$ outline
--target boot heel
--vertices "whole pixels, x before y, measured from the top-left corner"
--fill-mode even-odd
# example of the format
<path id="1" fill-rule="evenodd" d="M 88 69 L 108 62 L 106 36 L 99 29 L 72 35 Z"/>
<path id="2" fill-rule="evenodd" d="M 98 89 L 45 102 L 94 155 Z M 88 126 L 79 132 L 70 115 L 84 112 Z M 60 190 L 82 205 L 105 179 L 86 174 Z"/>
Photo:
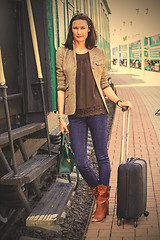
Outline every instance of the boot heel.
<path id="1" fill-rule="evenodd" d="M 97 199 L 99 194 L 98 190 L 98 186 L 94 187 L 89 189 L 92 191 L 92 194 L 96 202 L 97 202 Z M 96 209 L 92 215 L 92 217 L 93 219 L 96 213 Z M 97 205 L 97 203 L 95 204 Z M 97 206 L 96 207 L 97 210 Z"/>
<path id="2" fill-rule="evenodd" d="M 109 201 L 108 203 L 108 207 L 107 208 L 106 215 L 109 215 Z"/>
<path id="3" fill-rule="evenodd" d="M 106 212 L 106 215 L 109 215 L 109 205 Z"/>

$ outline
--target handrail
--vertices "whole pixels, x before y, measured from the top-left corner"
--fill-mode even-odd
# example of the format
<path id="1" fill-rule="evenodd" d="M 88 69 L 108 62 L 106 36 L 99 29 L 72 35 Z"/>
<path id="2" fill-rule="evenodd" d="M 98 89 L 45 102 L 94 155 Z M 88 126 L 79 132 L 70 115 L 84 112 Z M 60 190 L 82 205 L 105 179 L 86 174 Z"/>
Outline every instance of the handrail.
<path id="1" fill-rule="evenodd" d="M 17 93 L 19 94 L 13 94 L 7 95 L 7 100 L 11 100 L 16 99 L 21 97 L 22 99 L 23 95 L 22 93 Z M 0 102 L 4 101 L 3 100 L 3 97 L 0 97 Z"/>

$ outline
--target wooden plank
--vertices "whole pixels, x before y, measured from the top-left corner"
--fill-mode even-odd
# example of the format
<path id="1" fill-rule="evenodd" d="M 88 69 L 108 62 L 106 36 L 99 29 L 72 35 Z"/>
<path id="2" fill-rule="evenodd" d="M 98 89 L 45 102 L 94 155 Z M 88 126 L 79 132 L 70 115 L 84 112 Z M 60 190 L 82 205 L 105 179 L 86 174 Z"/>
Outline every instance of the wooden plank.
<path id="1" fill-rule="evenodd" d="M 45 155 L 40 154 L 42 155 L 37 155 L 26 162 L 19 167 L 17 171 L 17 176 L 14 176 L 14 172 L 12 171 L 0 178 L 0 184 L 5 185 L 11 185 L 24 184 L 32 182 L 34 180 L 44 172 L 50 167 L 57 164 L 57 160 L 58 156 L 57 154 L 52 155 L 52 156 Z"/>
<path id="2" fill-rule="evenodd" d="M 44 145 L 47 140 L 46 138 L 39 138 L 35 136 L 37 134 L 34 134 L 33 138 L 30 137 L 26 139 L 23 143 L 24 143 L 24 145 L 28 158 L 29 158 L 36 152 L 37 152 L 38 149 Z M 15 154 L 16 158 L 17 167 L 19 167 L 22 163 L 23 165 L 24 161 L 23 157 L 19 148 L 18 149 Z M 45 153 L 48 154 L 47 150 Z M 54 153 L 56 153 L 55 151 Z M 48 151 L 48 148 L 47 149 Z"/>
<path id="3" fill-rule="evenodd" d="M 45 123 L 32 123 L 12 130 L 13 138 L 13 140 L 15 140 L 22 137 L 30 134 L 45 128 Z M 9 142 L 8 136 L 8 132 L 6 132 L 1 134 L 0 135 L 0 146 L 1 146 Z"/>
<path id="4" fill-rule="evenodd" d="M 26 221 L 26 225 L 29 226 L 34 226 L 38 227 L 47 226 L 51 226 L 55 224 L 58 220 L 62 213 L 73 191 L 74 185 L 75 184 L 71 183 L 55 182 L 50 188 L 48 192 L 46 193 L 38 204 L 33 210 L 31 214 L 29 216 Z"/>

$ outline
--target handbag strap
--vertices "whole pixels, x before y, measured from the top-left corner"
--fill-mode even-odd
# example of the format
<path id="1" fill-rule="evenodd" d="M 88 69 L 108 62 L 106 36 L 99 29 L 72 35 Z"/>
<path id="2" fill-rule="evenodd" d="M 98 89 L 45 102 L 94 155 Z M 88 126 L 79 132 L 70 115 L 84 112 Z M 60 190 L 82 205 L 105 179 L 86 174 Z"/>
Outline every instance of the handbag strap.
<path id="1" fill-rule="evenodd" d="M 74 191 L 76 191 L 76 189 L 78 188 L 78 184 L 79 184 L 79 171 L 78 172 L 77 161 L 76 161 L 76 158 L 75 155 L 74 155 L 74 158 L 75 158 L 76 173 L 77 173 L 77 182 L 76 182 L 76 185 Z M 74 154 L 74 153 L 73 153 Z"/>
<path id="2" fill-rule="evenodd" d="M 61 147 L 62 146 L 66 145 L 65 144 L 65 140 L 67 144 L 66 143 L 67 147 L 65 147 L 66 154 L 68 155 L 69 153 L 69 149 L 67 148 L 70 148 L 70 145 L 68 137 L 66 132 L 65 129 L 62 135 Z"/>
<path id="3" fill-rule="evenodd" d="M 61 144 L 64 145 L 64 141 L 66 141 L 68 146 L 69 145 L 70 145 L 68 137 L 66 132 L 65 129 L 62 135 L 62 140 Z"/>
<path id="4" fill-rule="evenodd" d="M 71 150 L 73 155 L 74 155 L 75 164 L 77 176 L 77 180 L 76 185 L 74 189 L 75 192 L 77 188 L 78 188 L 79 182 L 79 171 L 78 170 L 76 158 L 74 153 L 72 149 L 70 147 L 70 151 Z M 66 140 L 67 145 L 70 146 L 69 140 L 67 134 L 65 130 L 64 131 L 62 135 L 62 145 L 64 145 L 64 141 Z M 68 181 L 71 182 L 71 179 L 69 173 L 68 176 Z"/>
<path id="5" fill-rule="evenodd" d="M 77 180 L 76 185 L 74 189 L 74 191 L 76 191 L 78 187 L 79 183 L 79 172 L 77 166 L 76 160 L 75 158 L 75 163 L 77 176 Z M 71 178 L 69 174 L 66 176 L 68 176 L 68 180 L 71 184 Z"/>
<path id="6" fill-rule="evenodd" d="M 73 151 L 72 150 L 73 149 L 69 149 L 71 150 L 73 155 L 74 157 L 76 170 L 77 178 L 76 185 L 74 189 L 74 191 L 76 191 L 78 187 L 79 183 L 79 173 L 77 165 L 77 162 Z M 68 180 L 71 184 L 71 178 L 69 174 L 66 176 L 68 176 Z"/>

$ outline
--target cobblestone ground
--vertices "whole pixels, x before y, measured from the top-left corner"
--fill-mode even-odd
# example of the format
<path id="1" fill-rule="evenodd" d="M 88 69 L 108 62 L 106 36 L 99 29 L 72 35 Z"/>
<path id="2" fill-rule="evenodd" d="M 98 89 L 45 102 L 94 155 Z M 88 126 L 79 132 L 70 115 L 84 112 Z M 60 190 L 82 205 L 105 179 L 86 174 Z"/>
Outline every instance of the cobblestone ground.
<path id="1" fill-rule="evenodd" d="M 160 122 L 160 116 L 154 114 L 159 108 L 160 85 L 159 78 L 160 77 L 159 73 L 153 73 L 145 72 L 144 76 L 138 76 L 136 71 L 124 69 L 124 71 L 114 72 L 111 76 L 116 87 L 119 98 L 123 100 L 131 100 L 133 107 L 131 111 L 129 141 L 129 150 L 128 155 L 131 157 L 138 157 L 146 160 L 147 164 L 147 209 L 149 212 L 148 218 L 143 215 L 138 219 L 138 227 L 134 229 L 133 220 L 129 221 L 123 220 L 121 226 L 117 226 L 117 218 L 116 214 L 117 202 L 116 198 L 117 180 L 117 174 L 120 158 L 121 147 L 122 115 L 121 109 L 117 108 L 115 114 L 112 130 L 109 148 L 109 153 L 112 171 L 111 172 L 111 181 L 110 212 L 106 219 L 101 223 L 90 223 L 87 234 L 86 239 L 99 240 L 160 240 L 160 195 L 159 191 L 160 175 L 160 146 L 159 142 Z"/>

